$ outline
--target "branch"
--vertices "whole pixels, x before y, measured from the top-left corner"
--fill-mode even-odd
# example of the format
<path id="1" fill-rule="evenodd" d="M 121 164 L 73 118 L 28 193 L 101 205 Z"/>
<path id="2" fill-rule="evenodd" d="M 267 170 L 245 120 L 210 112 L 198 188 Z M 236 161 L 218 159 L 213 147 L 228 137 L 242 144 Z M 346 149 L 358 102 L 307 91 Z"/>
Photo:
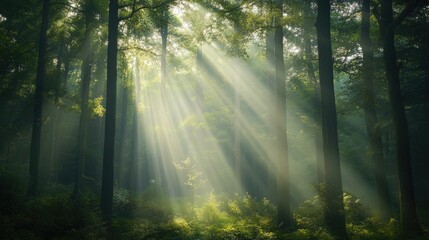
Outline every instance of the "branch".
<path id="1" fill-rule="evenodd" d="M 143 52 L 148 53 L 156 57 L 158 57 L 161 55 L 159 54 L 158 54 L 149 49 L 141 48 L 143 47 L 133 46 L 129 46 L 131 47 L 127 47 L 119 48 L 118 51 L 136 50 Z"/>
<path id="2" fill-rule="evenodd" d="M 87 11 L 81 8 L 77 7 L 65 2 L 52 2 L 51 5 L 62 5 L 67 7 L 80 13 L 85 14 L 87 13 Z M 89 15 L 95 18 L 99 17 L 101 15 L 98 15 L 94 13 L 93 13 Z M 108 20 L 103 18 L 98 19 L 103 22 L 108 22 Z"/>
<path id="3" fill-rule="evenodd" d="M 217 7 L 212 4 L 205 5 L 213 11 L 218 13 L 222 16 L 227 14 L 233 12 L 240 10 L 244 5 L 253 3 L 255 1 L 253 0 L 245 0 L 240 3 L 235 5 L 235 4 L 230 7 L 229 7 L 222 9 L 221 9 Z"/>
<path id="4" fill-rule="evenodd" d="M 143 9 L 153 9 L 161 7 L 170 3 L 174 1 L 175 0 L 167 0 L 163 2 L 156 5 L 142 5 L 138 7 L 136 7 L 137 5 L 136 0 L 134 0 L 132 5 L 132 10 L 127 16 L 119 17 L 119 21 L 121 21 L 129 19 L 134 16 L 135 13 Z M 120 8 L 124 8 L 131 5 L 128 4 L 126 5 L 121 5 Z"/>
<path id="5" fill-rule="evenodd" d="M 373 14 L 377 21 L 379 25 L 380 27 L 382 23 L 381 21 L 381 17 L 380 13 L 379 4 L 376 4 L 373 8 L 372 13 L 373 11 Z"/>
<path id="6" fill-rule="evenodd" d="M 412 1 L 408 1 L 409 3 L 401 12 L 396 18 L 393 22 L 391 26 L 390 25 L 391 29 L 395 29 L 402 21 L 413 13 L 417 8 L 425 6 L 427 4 L 426 0 L 414 0 Z"/>
<path id="7" fill-rule="evenodd" d="M 77 7 L 65 2 L 51 2 L 51 6 L 58 5 L 62 5 L 72 9 L 76 11 L 81 13 L 85 13 L 86 12 L 82 9 Z"/>

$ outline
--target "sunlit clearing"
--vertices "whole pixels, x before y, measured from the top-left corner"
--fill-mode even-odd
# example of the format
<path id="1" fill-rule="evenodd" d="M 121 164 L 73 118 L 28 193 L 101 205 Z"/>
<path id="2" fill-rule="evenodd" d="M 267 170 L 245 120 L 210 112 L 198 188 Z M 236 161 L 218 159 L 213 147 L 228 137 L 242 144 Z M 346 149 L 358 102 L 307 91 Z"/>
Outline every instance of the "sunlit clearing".
<path id="1" fill-rule="evenodd" d="M 193 69 L 190 75 L 171 74 L 166 84 L 145 78 L 152 75 L 144 72 L 145 68 L 137 63 L 133 65 L 136 106 L 142 106 L 137 109 L 137 120 L 139 155 L 138 172 L 138 190 L 142 191 L 148 188 L 161 188 L 172 197 L 181 198 L 189 195 L 195 204 L 207 200 L 209 193 L 224 194 L 249 194 L 260 199 L 265 198 L 275 201 L 275 187 L 273 179 L 278 168 L 275 158 L 275 142 L 273 126 L 274 107 L 272 89 L 266 76 L 260 73 L 262 63 L 250 62 L 236 58 L 227 58 L 218 45 L 202 47 L 203 67 Z M 295 205 L 315 194 L 312 188 L 316 178 L 310 173 L 315 171 L 313 144 L 308 139 L 311 134 L 305 136 L 302 124 L 289 112 L 288 127 L 289 134 L 299 134 L 303 136 L 290 138 L 290 148 L 289 157 L 293 168 L 291 189 Z M 236 153 L 237 147 L 233 143 L 238 136 L 240 141 L 238 166 Z M 171 201 L 173 211 L 180 211 Z M 234 130 L 234 126 L 239 128 L 239 137 Z M 237 108 L 236 93 L 240 102 Z M 295 181 L 301 186 L 308 187 L 295 187 Z"/>
<path id="2" fill-rule="evenodd" d="M 226 46 L 216 42 L 202 46 L 198 50 L 201 54 L 199 58 L 188 51 L 181 50 L 179 45 L 169 44 L 171 56 L 167 57 L 167 81 L 160 82 L 160 62 L 155 55 L 146 56 L 134 55 L 131 63 L 135 105 L 133 131 L 135 135 L 132 153 L 136 162 L 128 165 L 128 174 L 135 172 L 136 191 L 142 193 L 149 191 L 167 193 L 166 200 L 176 214 L 183 210 L 177 203 L 178 198 L 196 205 L 206 202 L 213 194 L 240 195 L 247 194 L 256 199 L 266 198 L 276 203 L 276 176 L 278 172 L 289 175 L 291 202 L 293 208 L 316 195 L 317 174 L 316 157 L 324 152 L 316 152 L 315 132 L 317 127 L 311 119 L 312 106 L 301 98 L 287 95 L 287 129 L 275 129 L 275 105 L 274 66 L 268 66 L 266 59 L 260 57 L 260 50 L 256 44 L 249 43 L 248 58 L 231 57 Z M 368 195 L 371 178 L 366 178 L 356 171 L 355 166 L 349 165 L 347 160 L 342 160 L 344 190 L 359 195 Z M 204 29 L 195 28 L 186 9 L 191 7 L 194 13 L 204 16 L 211 13 L 200 6 L 179 4 L 170 10 L 181 24 L 188 22 L 178 30 L 182 34 L 191 31 L 212 31 L 206 24 Z M 290 172 L 283 171 L 279 166 L 276 149 L 276 131 L 288 131 L 288 154 Z M 290 44 L 285 44 L 288 54 L 295 54 L 301 50 Z M 291 76 L 287 76 L 287 90 L 289 88 Z M 373 198 L 368 198 L 364 202 L 374 202 Z M 343 124 L 353 126 L 340 118 Z M 340 136 L 340 142 L 349 140 Z"/>

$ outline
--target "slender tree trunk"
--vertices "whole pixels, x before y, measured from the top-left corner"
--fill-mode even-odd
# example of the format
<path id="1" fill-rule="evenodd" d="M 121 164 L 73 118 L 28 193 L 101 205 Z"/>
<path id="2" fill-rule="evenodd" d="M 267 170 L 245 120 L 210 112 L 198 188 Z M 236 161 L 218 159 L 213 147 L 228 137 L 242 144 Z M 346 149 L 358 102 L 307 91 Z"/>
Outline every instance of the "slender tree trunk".
<path id="1" fill-rule="evenodd" d="M 266 58 L 268 66 L 268 70 L 267 87 L 270 93 L 275 93 L 276 85 L 274 72 L 275 68 L 274 43 L 274 30 L 271 28 L 274 28 L 274 23 L 272 18 L 268 23 L 270 27 L 266 33 Z M 271 170 L 268 166 L 264 166 L 264 170 L 266 175 L 266 184 L 268 187 L 266 190 L 267 197 L 274 202 L 277 201 L 276 196 L 277 187 L 276 186 L 276 174 L 272 174 Z M 269 109 L 269 118 L 267 119 L 272 119 L 272 123 L 270 120 L 268 127 L 271 139 L 275 139 L 276 135 L 276 107 Z M 269 157 L 273 164 L 276 160 L 276 148 L 272 148 L 272 150 Z M 269 96 L 268 103 L 275 105 L 276 103 L 276 98 L 275 94 Z M 272 12 L 272 4 L 270 0 L 270 7 L 269 11 Z M 270 141 L 270 145 L 274 146 L 276 142 Z"/>
<path id="2" fill-rule="evenodd" d="M 39 49 L 37 70 L 36 79 L 36 88 L 34 96 L 33 123 L 32 131 L 30 155 L 29 178 L 29 182 L 27 194 L 28 197 L 32 197 L 37 196 L 38 192 L 39 178 L 39 170 L 40 148 L 41 137 L 42 119 L 43 94 L 44 90 L 44 85 L 46 70 L 46 57 L 47 39 L 47 35 L 49 19 L 50 0 L 43 0 L 43 6 L 42 21 L 39 38 Z"/>
<path id="3" fill-rule="evenodd" d="M 157 183 L 161 188 L 166 187 L 167 182 L 167 178 L 166 173 L 167 166 L 162 166 L 162 163 L 169 163 L 171 159 L 171 154 L 170 150 L 167 146 L 162 144 L 162 142 L 167 143 L 168 135 L 168 131 L 166 123 L 167 115 L 169 112 L 169 102 L 168 95 L 166 91 L 166 85 L 168 80 L 167 71 L 167 45 L 168 41 L 169 9 L 169 5 L 166 5 L 162 13 L 162 24 L 160 29 L 162 45 L 161 58 L 161 98 L 160 111 L 161 115 L 158 121 L 162 124 L 159 138 L 161 141 L 157 141 L 156 146 L 157 151 L 157 155 L 160 161 L 157 161 L 157 165 L 156 169 L 159 174 L 159 179 Z"/>
<path id="4" fill-rule="evenodd" d="M 117 169 L 117 175 L 118 173 L 117 179 L 117 183 L 119 187 L 123 187 L 124 185 L 123 177 L 124 175 L 124 170 L 125 148 L 125 140 L 127 136 L 128 115 L 128 87 L 124 85 L 123 89 L 122 90 L 122 104 L 121 111 L 122 109 L 120 128 L 118 134 L 119 134 L 118 139 L 118 143 L 117 164 L 118 164 Z"/>
<path id="5" fill-rule="evenodd" d="M 275 3 L 275 21 L 274 44 L 275 67 L 276 99 L 276 112 L 275 116 L 276 122 L 276 136 L 277 167 L 277 202 L 278 206 L 277 217 L 277 223 L 280 228 L 287 229 L 291 229 L 293 225 L 290 209 L 289 171 L 288 154 L 287 134 L 286 113 L 286 96 L 285 75 L 285 71 L 283 51 L 283 26 L 282 22 L 283 6 L 283 0 L 277 0 Z"/>
<path id="6" fill-rule="evenodd" d="M 196 99 L 197 105 L 199 109 L 198 110 L 198 114 L 200 114 L 204 112 L 204 102 L 203 89 L 202 85 L 203 79 L 198 79 L 196 83 L 196 90 L 195 88 Z M 197 70 L 200 77 L 203 78 L 204 74 L 204 59 L 203 55 L 202 50 L 200 47 L 197 51 L 196 60 Z"/>
<path id="7" fill-rule="evenodd" d="M 133 192 L 137 192 L 138 190 L 137 181 L 138 165 L 137 163 L 140 155 L 139 146 L 139 129 L 140 125 L 139 121 L 140 119 L 140 114 L 138 109 L 138 105 L 140 104 L 141 99 L 140 76 L 140 67 L 138 58 L 135 63 L 135 87 L 134 85 L 135 91 L 134 111 L 133 122 L 132 138 L 131 149 L 131 154 L 130 161 L 128 165 L 129 170 L 128 173 L 128 189 Z M 144 176 L 144 179 L 148 180 L 148 176 Z M 146 187 L 147 181 L 142 184 Z"/>
<path id="8" fill-rule="evenodd" d="M 167 63 L 166 58 L 167 52 L 167 48 L 168 28 L 168 9 L 166 9 L 164 15 L 165 13 L 165 23 L 161 26 L 160 30 L 161 34 L 162 45 L 161 56 L 161 84 L 164 85 L 166 84 L 167 78 Z"/>
<path id="9" fill-rule="evenodd" d="M 106 100 L 105 138 L 104 142 L 103 161 L 102 186 L 100 204 L 104 219 L 107 221 L 109 226 L 111 224 L 112 214 L 113 194 L 114 173 L 114 151 L 115 135 L 116 95 L 117 69 L 118 30 L 119 21 L 118 16 L 118 0 L 110 0 L 109 5 L 108 41 L 107 66 L 107 77 Z"/>
<path id="10" fill-rule="evenodd" d="M 310 33 L 312 27 L 314 27 L 314 22 L 312 21 L 311 10 L 311 0 L 304 0 L 304 15 L 305 19 L 304 34 L 304 49 L 306 64 L 307 75 L 310 81 L 310 82 L 314 84 L 314 89 L 315 93 L 312 101 L 314 109 L 313 117 L 315 125 L 314 133 L 315 141 L 315 154 L 316 158 L 317 180 L 317 184 L 324 184 L 324 170 L 323 147 L 323 142 L 321 125 L 321 115 L 320 111 L 321 107 L 320 94 L 320 85 L 316 77 L 315 73 L 315 69 L 312 61 L 313 57 L 311 40 Z"/>
<path id="11" fill-rule="evenodd" d="M 377 125 L 378 120 L 376 114 L 374 94 L 373 77 L 374 79 L 373 66 L 373 61 L 374 61 L 371 41 L 370 36 L 370 0 L 362 0 L 362 14 L 361 37 L 361 45 L 363 53 L 362 73 L 363 91 L 363 107 L 367 131 L 369 138 L 369 156 L 374 166 L 376 187 L 378 196 L 378 206 L 379 212 L 384 219 L 388 219 L 390 216 L 389 210 L 390 202 L 385 170 L 385 160 L 383 156 L 383 149 L 381 135 L 379 127 Z"/>
<path id="12" fill-rule="evenodd" d="M 341 173 L 337 131 L 337 122 L 335 100 L 333 78 L 333 66 L 330 31 L 330 1 L 322 0 L 318 0 L 317 31 L 318 47 L 319 69 L 321 96 L 321 105 L 323 140 L 323 146 L 325 165 L 325 189 L 324 194 L 325 200 L 325 219 L 327 226 L 331 232 L 339 237 L 346 238 L 347 236 L 346 232 L 344 210 Z"/>
<path id="13" fill-rule="evenodd" d="M 240 116 L 241 112 L 240 107 L 241 109 L 240 102 L 240 95 L 239 91 L 240 87 L 240 81 L 237 77 L 237 79 L 234 79 L 234 133 L 233 138 L 234 144 L 234 165 L 235 177 L 237 181 L 238 193 L 242 193 L 242 170 L 241 143 L 241 139 L 240 132 L 241 134 Z"/>
<path id="14" fill-rule="evenodd" d="M 383 57 L 385 68 L 386 77 L 388 82 L 389 98 L 392 109 L 393 124 L 395 129 L 396 134 L 395 138 L 396 144 L 396 156 L 399 180 L 400 196 L 400 209 L 401 231 L 406 236 L 422 233 L 420 225 L 417 218 L 412 171 L 412 166 L 410 154 L 410 147 L 408 125 L 402 97 L 401 90 L 394 39 L 394 33 L 392 4 L 392 0 L 381 0 L 381 25 L 383 44 Z"/>
<path id="15" fill-rule="evenodd" d="M 234 98 L 234 120 L 233 127 L 234 125 L 233 142 L 233 150 L 234 168 L 234 172 L 235 178 L 237 182 L 237 193 L 242 194 L 243 180 L 242 164 L 241 141 L 241 126 L 240 121 L 241 109 L 240 82 L 240 77 L 238 74 L 234 74 L 233 84 Z M 238 21 L 236 19 L 234 22 L 234 30 L 235 34 L 241 34 L 241 27 Z M 235 2 L 238 4 L 237 0 Z"/>
<path id="16" fill-rule="evenodd" d="M 64 77 L 62 69 L 64 54 L 64 49 L 65 45 L 64 43 L 64 39 L 61 39 L 57 57 L 56 73 L 58 77 L 55 88 L 55 99 L 53 116 L 54 116 L 51 126 L 52 126 L 51 131 L 50 154 L 49 158 L 50 166 L 50 181 L 56 181 L 57 170 L 56 166 L 57 150 L 58 146 L 57 141 L 57 131 L 59 123 L 60 115 L 60 108 L 59 99 L 61 96 L 61 83 L 62 85 L 64 80 L 63 77 Z"/>
<path id="17" fill-rule="evenodd" d="M 138 146 L 138 118 L 139 120 L 138 113 L 138 103 L 136 100 L 135 104 L 133 120 L 132 142 L 131 145 L 131 154 L 130 161 L 128 165 L 129 170 L 128 171 L 128 188 L 130 192 L 136 193 L 138 189 L 137 188 L 137 160 L 139 155 Z"/>
<path id="18" fill-rule="evenodd" d="M 83 53 L 81 71 L 81 111 L 78 134 L 78 152 L 76 160 L 75 169 L 75 182 L 73 194 L 73 198 L 77 200 L 80 196 L 80 192 L 82 187 L 82 178 L 85 161 L 87 136 L 87 129 L 89 117 L 89 94 L 90 90 L 91 70 L 90 55 L 91 57 L 91 38 L 90 34 L 91 30 L 90 25 L 91 17 L 87 11 L 85 14 L 85 30 L 83 42 Z"/>

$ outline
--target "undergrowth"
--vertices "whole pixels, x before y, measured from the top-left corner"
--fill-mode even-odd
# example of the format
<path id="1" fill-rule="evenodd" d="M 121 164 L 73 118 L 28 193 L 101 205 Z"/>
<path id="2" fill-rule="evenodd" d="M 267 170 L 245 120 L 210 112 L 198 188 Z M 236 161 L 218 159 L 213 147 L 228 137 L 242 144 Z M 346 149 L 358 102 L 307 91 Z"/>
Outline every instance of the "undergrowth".
<path id="1" fill-rule="evenodd" d="M 151 188 L 141 195 L 133 195 L 123 189 L 115 188 L 114 195 L 114 214 L 111 231 L 107 231 L 98 208 L 99 198 L 90 191 L 84 191 L 79 201 L 72 200 L 71 196 L 72 188 L 57 184 L 52 184 L 45 186 L 43 191 L 39 197 L 28 200 L 23 193 L 25 189 L 25 182 L 12 175 L 0 174 L 0 239 L 86 239 L 91 240 L 108 238 L 121 240 L 146 239 L 194 239 L 259 240 L 282 239 L 300 240 L 335 239 L 326 229 L 323 223 L 323 202 L 318 195 L 304 202 L 294 212 L 294 218 L 297 224 L 297 230 L 292 232 L 280 231 L 275 225 L 276 206 L 266 199 L 256 199 L 248 194 L 242 195 L 233 195 L 211 194 L 198 203 L 186 198 L 168 198 L 159 189 Z M 368 209 L 360 203 L 359 199 L 350 194 L 344 193 L 344 201 L 348 235 L 350 239 L 377 240 L 387 239 L 393 240 L 400 239 L 399 224 L 395 219 L 385 222 L 370 215 Z"/>

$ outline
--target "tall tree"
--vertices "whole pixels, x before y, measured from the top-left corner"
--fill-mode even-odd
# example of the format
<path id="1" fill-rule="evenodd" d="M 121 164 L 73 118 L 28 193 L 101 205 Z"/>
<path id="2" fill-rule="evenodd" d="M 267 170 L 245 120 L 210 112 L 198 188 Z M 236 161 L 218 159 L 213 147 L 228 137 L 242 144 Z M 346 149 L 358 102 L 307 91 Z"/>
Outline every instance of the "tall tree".
<path id="1" fill-rule="evenodd" d="M 242 170 L 241 135 L 241 125 L 240 121 L 241 115 L 241 102 L 240 89 L 241 87 L 239 74 L 234 74 L 233 84 L 232 82 L 234 93 L 234 121 L 233 126 L 234 130 L 233 137 L 233 148 L 234 168 L 235 178 L 237 182 L 237 192 L 240 193 L 242 192 L 243 180 L 242 182 L 243 176 Z M 234 34 L 243 34 L 242 29 L 240 25 L 241 9 L 235 13 L 235 17 L 233 20 L 233 24 Z M 239 4 L 238 0 L 234 3 Z"/>
<path id="2" fill-rule="evenodd" d="M 166 58 L 167 54 L 167 45 L 169 18 L 169 5 L 167 4 L 161 9 L 162 13 L 160 14 L 162 14 L 160 22 L 160 26 L 161 42 L 162 46 L 161 55 L 161 84 L 165 86 L 167 79 L 167 62 Z"/>
<path id="3" fill-rule="evenodd" d="M 395 136 L 396 148 L 396 157 L 399 180 L 400 200 L 400 209 L 401 231 L 405 236 L 421 233 L 422 231 L 419 223 L 417 217 L 414 192 L 411 157 L 410 156 L 410 147 L 408 125 L 401 92 L 401 88 L 395 47 L 394 34 L 395 27 L 415 8 L 414 4 L 408 5 L 402 13 L 394 20 L 392 6 L 392 0 L 381 0 L 381 35 L 383 42 L 383 59 L 385 67 L 385 72 L 388 84 L 389 98 L 391 104 L 393 123 L 396 134 Z M 415 3 L 424 1 L 410 1 Z"/>
<path id="4" fill-rule="evenodd" d="M 313 58 L 311 38 L 311 30 L 314 26 L 314 18 L 311 14 L 312 11 L 311 6 L 311 0 L 305 0 L 303 4 L 304 23 L 303 34 L 304 48 L 304 52 L 306 64 L 307 75 L 311 83 L 314 84 L 314 96 L 312 97 L 312 101 L 314 109 L 313 116 L 315 127 L 314 131 L 316 159 L 317 179 L 317 184 L 322 184 L 324 181 L 324 161 L 322 152 L 323 152 L 322 132 L 321 127 L 320 98 L 320 86 L 315 74 L 315 68 L 313 62 Z"/>
<path id="5" fill-rule="evenodd" d="M 134 90 L 135 94 L 133 117 L 132 143 L 131 144 L 131 154 L 128 166 L 129 171 L 128 172 L 128 189 L 133 192 L 138 192 L 137 180 L 138 166 L 137 162 L 139 157 L 141 153 L 139 146 L 138 148 L 139 142 L 139 130 L 141 122 L 138 120 L 141 120 L 140 113 L 138 107 L 140 103 L 141 99 L 140 74 L 140 67 L 139 62 L 137 57 L 134 65 L 135 73 Z"/>
<path id="6" fill-rule="evenodd" d="M 38 192 L 39 176 L 40 143 L 41 141 L 42 115 L 44 85 L 46 72 L 46 59 L 47 39 L 47 35 L 49 20 L 50 0 L 43 0 L 42 20 L 39 37 L 39 48 L 37 68 L 36 81 L 36 87 L 34 95 L 33 122 L 32 127 L 31 146 L 30 153 L 29 178 L 29 182 L 27 194 L 30 197 L 37 196 Z"/>
<path id="7" fill-rule="evenodd" d="M 85 28 L 83 40 L 82 56 L 81 75 L 81 101 L 80 105 L 81 111 L 78 134 L 78 150 L 75 167 L 75 182 L 73 194 L 74 199 L 78 199 L 80 197 L 80 193 L 82 185 L 82 178 L 85 160 L 85 156 L 87 137 L 87 129 L 89 118 L 89 95 L 90 91 L 91 69 L 91 36 L 90 34 L 92 30 L 91 25 L 91 20 L 93 13 L 93 6 L 91 6 L 91 2 L 87 0 L 84 3 L 84 14 Z"/>
<path id="8" fill-rule="evenodd" d="M 274 18 L 271 16 L 273 11 L 273 1 L 269 1 L 266 7 L 268 12 L 270 16 L 266 23 L 268 27 L 265 33 L 265 47 L 266 45 L 265 53 L 267 65 L 268 75 L 267 79 L 266 79 L 269 92 L 275 93 L 276 86 L 275 77 L 275 67 L 274 44 Z M 265 191 L 269 199 L 276 199 L 276 178 L 275 174 L 270 174 L 268 166 L 265 168 L 266 178 L 266 184 L 269 188 Z M 275 139 L 276 133 L 276 108 L 272 108 L 269 112 L 269 119 L 273 120 L 269 126 L 269 134 L 273 140 Z M 276 160 L 276 152 L 271 151 L 269 157 L 274 163 Z M 269 101 L 275 104 L 276 98 L 275 94 L 273 94 L 268 97 L 270 97 Z M 276 142 L 272 142 L 273 146 Z"/>
<path id="9" fill-rule="evenodd" d="M 124 76 L 122 89 L 121 110 L 121 115 L 119 128 L 118 133 L 118 143 L 116 157 L 118 166 L 117 167 L 117 183 L 119 187 L 124 187 L 124 171 L 125 149 L 125 143 L 127 135 L 128 117 L 128 92 L 127 79 L 124 79 L 128 76 Z"/>
<path id="10" fill-rule="evenodd" d="M 344 207 L 342 194 L 342 184 L 338 142 L 336 109 L 335 100 L 333 78 L 333 64 L 331 44 L 330 25 L 330 1 L 322 0 L 318 0 L 318 9 L 316 26 L 317 30 L 319 72 L 321 95 L 321 113 L 322 119 L 323 147 L 325 166 L 325 187 L 324 191 L 325 203 L 325 219 L 327 226 L 331 232 L 340 237 L 346 238 L 346 233 Z"/>
<path id="11" fill-rule="evenodd" d="M 117 67 L 118 34 L 118 26 L 119 22 L 118 11 L 118 0 L 109 0 L 108 42 L 107 57 L 107 77 L 106 100 L 105 138 L 104 141 L 103 160 L 102 185 L 100 204 L 104 219 L 110 224 L 112 216 L 113 193 L 114 173 L 113 175 L 114 167 L 114 150 L 115 136 L 116 98 Z"/>
<path id="12" fill-rule="evenodd" d="M 276 121 L 276 147 L 277 157 L 276 161 L 278 165 L 277 168 L 277 202 L 278 206 L 277 217 L 277 223 L 280 228 L 290 229 L 294 226 L 290 209 L 289 169 L 288 154 L 287 135 L 286 112 L 286 97 L 285 74 L 285 70 L 283 48 L 283 23 L 282 19 L 283 13 L 283 0 L 277 0 L 274 4 L 274 47 L 275 69 L 275 91 L 276 99 L 275 103 L 276 111 L 275 117 Z"/>
<path id="13" fill-rule="evenodd" d="M 382 217 L 386 219 L 390 216 L 389 211 L 390 201 L 385 170 L 385 161 L 383 155 L 383 149 L 380 129 L 378 126 L 378 120 L 376 112 L 374 94 L 374 86 L 373 81 L 374 75 L 373 64 L 374 60 L 371 40 L 370 37 L 370 0 L 362 0 L 361 44 L 363 57 L 361 73 L 362 83 L 363 107 L 367 132 L 369 139 L 369 151 L 368 153 L 372 163 L 374 164 L 375 180 L 378 198 L 378 206 L 377 208 Z"/>

